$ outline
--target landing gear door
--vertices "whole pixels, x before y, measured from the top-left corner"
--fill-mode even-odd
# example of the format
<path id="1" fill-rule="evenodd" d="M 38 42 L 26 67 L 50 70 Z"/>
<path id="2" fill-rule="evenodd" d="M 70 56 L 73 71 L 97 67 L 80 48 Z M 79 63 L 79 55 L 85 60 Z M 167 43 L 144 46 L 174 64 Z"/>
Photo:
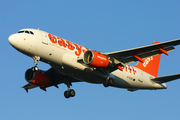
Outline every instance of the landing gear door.
<path id="1" fill-rule="evenodd" d="M 48 36 L 46 32 L 41 32 L 42 36 L 42 43 L 48 45 Z"/>

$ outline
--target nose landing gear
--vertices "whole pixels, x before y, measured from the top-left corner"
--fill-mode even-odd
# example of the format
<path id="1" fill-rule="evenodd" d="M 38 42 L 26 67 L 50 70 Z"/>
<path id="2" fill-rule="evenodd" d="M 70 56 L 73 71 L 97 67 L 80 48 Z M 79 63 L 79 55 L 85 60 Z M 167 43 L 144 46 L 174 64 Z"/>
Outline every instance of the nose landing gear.
<path id="1" fill-rule="evenodd" d="M 32 67 L 32 71 L 38 71 L 38 69 L 37 65 L 39 60 L 40 60 L 40 56 L 35 56 L 34 55 L 33 60 L 35 64 L 35 65 L 36 66 Z"/>

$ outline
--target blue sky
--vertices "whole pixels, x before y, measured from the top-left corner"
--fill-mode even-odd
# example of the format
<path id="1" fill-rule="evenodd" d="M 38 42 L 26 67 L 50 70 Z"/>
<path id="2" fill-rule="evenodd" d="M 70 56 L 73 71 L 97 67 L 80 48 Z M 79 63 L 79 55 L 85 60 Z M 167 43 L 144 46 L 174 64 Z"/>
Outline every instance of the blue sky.
<path id="1" fill-rule="evenodd" d="M 33 60 L 12 48 L 8 42 L 8 37 L 12 34 L 23 28 L 34 28 L 43 30 L 84 46 L 96 50 L 103 52 L 110 52 L 148 45 L 156 41 L 162 42 L 180 38 L 180 12 L 179 8 L 180 0 L 125 0 L 70 0 L 66 1 L 58 0 L 57 1 L 53 0 L 48 1 L 40 0 L 32 0 L 28 1 L 18 0 L 1 0 L 0 14 L 1 44 L 0 50 L 1 60 L 0 58 L 1 65 L 0 69 L 1 73 L 0 96 L 0 119 L 5 120 L 10 120 L 14 119 L 21 120 L 43 119 L 44 120 L 61 119 L 68 120 L 73 119 L 77 120 L 82 119 L 90 120 L 95 119 L 102 119 L 106 120 L 111 119 L 118 120 L 120 119 L 125 120 L 134 119 L 143 120 L 162 119 L 167 120 L 180 119 L 179 110 L 180 112 L 180 93 L 180 80 L 178 80 L 167 83 L 169 89 L 165 90 L 146 90 L 131 92 L 124 89 L 112 88 L 113 87 L 105 88 L 101 85 L 98 85 L 86 83 L 74 83 L 72 88 L 76 91 L 76 97 L 69 99 L 65 99 L 63 94 L 67 87 L 63 84 L 59 85 L 59 89 L 52 87 L 47 89 L 47 93 L 38 88 L 31 90 L 30 89 L 28 94 L 20 87 L 27 83 L 24 78 L 24 74 L 26 70 L 34 65 Z M 169 53 L 170 56 L 162 55 L 159 72 L 159 76 L 174 74 L 179 73 L 180 64 L 179 59 L 180 46 L 175 46 L 176 50 Z M 39 61 L 38 67 L 43 70 L 47 70 L 51 67 Z"/>

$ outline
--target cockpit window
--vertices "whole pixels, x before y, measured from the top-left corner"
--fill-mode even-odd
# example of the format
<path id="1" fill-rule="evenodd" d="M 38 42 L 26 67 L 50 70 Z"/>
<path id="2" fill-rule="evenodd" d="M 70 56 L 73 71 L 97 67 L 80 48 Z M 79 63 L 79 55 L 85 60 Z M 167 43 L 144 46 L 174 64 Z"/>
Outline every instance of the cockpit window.
<path id="1" fill-rule="evenodd" d="M 26 31 L 24 32 L 29 34 L 29 31 Z"/>
<path id="2" fill-rule="evenodd" d="M 24 31 L 20 31 L 17 33 L 25 33 L 34 35 L 35 34 L 31 31 L 26 31 L 28 30 Z"/>
<path id="3" fill-rule="evenodd" d="M 20 31 L 17 33 L 24 33 L 24 31 Z"/>
<path id="4" fill-rule="evenodd" d="M 35 34 L 31 31 L 29 32 L 33 35 Z"/>

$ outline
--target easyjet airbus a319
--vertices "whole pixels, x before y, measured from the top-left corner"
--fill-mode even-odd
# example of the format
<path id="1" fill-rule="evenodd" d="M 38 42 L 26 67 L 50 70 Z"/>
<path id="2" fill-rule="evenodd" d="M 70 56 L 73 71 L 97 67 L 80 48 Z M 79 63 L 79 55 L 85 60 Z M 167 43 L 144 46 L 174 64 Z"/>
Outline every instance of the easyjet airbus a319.
<path id="1" fill-rule="evenodd" d="M 147 90 L 166 89 L 167 87 L 165 83 L 176 79 L 180 78 L 180 74 L 176 74 L 167 76 L 158 77 L 158 72 L 161 54 L 168 55 L 168 52 L 174 50 L 174 46 L 179 45 L 180 43 L 180 39 L 173 40 L 161 43 L 155 41 L 153 44 L 141 47 L 124 50 L 113 52 L 103 53 L 93 50 L 84 47 L 77 44 L 38 29 L 21 29 L 18 33 L 12 34 L 9 38 L 9 42 L 15 49 L 24 54 L 30 57 L 34 60 L 35 66 L 29 69 L 25 73 L 25 79 L 29 83 L 22 87 L 28 92 L 28 90 L 37 87 L 45 91 L 49 87 L 54 86 L 58 88 L 58 84 L 64 83 L 67 87 L 67 90 L 63 93 L 66 98 L 75 97 L 75 91 L 70 88 L 74 82 L 80 82 L 84 81 L 89 83 L 100 84 L 104 85 L 104 87 L 108 87 L 108 86 L 126 89 L 130 91 L 141 90 Z M 45 71 L 38 69 L 37 65 L 39 60 L 48 64 L 52 67 L 49 70 Z M 137 65 L 133 66 L 127 64 L 134 62 L 139 61 Z"/>

